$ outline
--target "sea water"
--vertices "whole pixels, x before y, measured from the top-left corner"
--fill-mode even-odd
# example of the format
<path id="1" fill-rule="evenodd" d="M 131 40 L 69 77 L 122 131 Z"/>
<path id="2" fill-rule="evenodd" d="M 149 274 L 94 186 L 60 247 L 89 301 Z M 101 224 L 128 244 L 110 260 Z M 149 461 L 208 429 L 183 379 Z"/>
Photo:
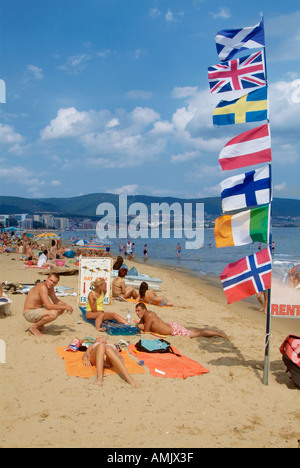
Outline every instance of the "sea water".
<path id="1" fill-rule="evenodd" d="M 135 258 L 139 261 L 144 261 L 143 252 L 145 243 L 147 244 L 148 252 L 148 259 L 147 261 L 149 265 L 161 265 L 184 269 L 201 276 L 207 275 L 217 277 L 221 274 L 227 265 L 251 254 L 258 252 L 259 247 L 258 243 L 250 244 L 239 247 L 228 247 L 217 249 L 215 245 L 214 233 L 214 229 L 205 229 L 204 234 L 204 244 L 202 248 L 194 250 L 189 250 L 185 249 L 185 239 L 175 239 L 171 237 L 170 239 L 143 239 L 139 238 L 135 239 L 130 239 L 135 245 Z M 273 228 L 273 239 L 275 243 L 275 248 L 274 253 L 277 258 L 284 258 L 288 257 L 292 259 L 300 257 L 300 228 Z M 62 240 L 69 242 L 72 238 L 83 238 L 89 241 L 93 237 L 97 235 L 94 231 L 67 231 L 61 233 Z M 120 239 L 110 239 L 111 251 L 113 256 L 119 255 L 119 245 Z M 176 248 L 179 241 L 181 248 L 181 257 L 177 258 Z M 128 239 L 121 239 L 124 247 Z M 262 244 L 261 249 L 265 248 L 267 244 Z M 94 237 L 92 240 L 97 241 Z"/>

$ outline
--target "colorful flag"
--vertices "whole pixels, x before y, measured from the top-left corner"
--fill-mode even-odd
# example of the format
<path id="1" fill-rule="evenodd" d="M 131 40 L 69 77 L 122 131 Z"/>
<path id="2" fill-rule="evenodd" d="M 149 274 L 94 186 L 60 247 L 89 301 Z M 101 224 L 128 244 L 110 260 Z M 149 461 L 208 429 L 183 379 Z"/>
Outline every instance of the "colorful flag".
<path id="1" fill-rule="evenodd" d="M 222 206 L 223 212 L 227 212 L 260 205 L 269 204 L 270 200 L 271 185 L 270 180 L 270 169 L 269 165 L 262 168 L 246 173 L 231 177 L 221 182 L 220 186 L 221 190 Z"/>
<path id="2" fill-rule="evenodd" d="M 219 126 L 236 124 L 268 120 L 268 90 L 266 86 L 249 93 L 235 100 L 229 101 L 222 100 L 213 111 L 213 121 L 214 125 Z"/>
<path id="3" fill-rule="evenodd" d="M 270 249 L 267 248 L 253 255 L 244 258 L 234 263 L 227 265 L 220 277 L 228 303 L 230 304 L 256 294 L 260 292 L 271 288 L 271 273 L 272 269 Z"/>
<path id="4" fill-rule="evenodd" d="M 263 19 L 260 23 L 252 27 L 247 27 L 239 29 L 225 30 L 220 31 L 215 38 L 216 42 L 217 51 L 220 61 L 226 61 L 231 60 L 237 53 L 243 50 L 248 49 L 260 48 L 265 46 L 264 28 Z"/>
<path id="5" fill-rule="evenodd" d="M 241 134 L 228 142 L 219 155 L 219 162 L 223 170 L 231 170 L 271 161 L 272 160 L 271 147 L 271 141 L 268 123 L 261 126 L 250 130 Z"/>
<path id="6" fill-rule="evenodd" d="M 217 248 L 225 247 L 246 245 L 254 242 L 269 243 L 269 221 L 270 205 L 261 207 L 252 209 L 232 215 L 226 215 L 216 219 L 215 224 L 215 231 L 214 229 L 216 244 Z"/>
<path id="7" fill-rule="evenodd" d="M 219 93 L 264 86 L 266 85 L 266 81 L 264 59 L 261 51 L 260 51 L 253 54 L 224 63 L 215 65 L 208 68 L 208 75 L 211 93 Z"/>

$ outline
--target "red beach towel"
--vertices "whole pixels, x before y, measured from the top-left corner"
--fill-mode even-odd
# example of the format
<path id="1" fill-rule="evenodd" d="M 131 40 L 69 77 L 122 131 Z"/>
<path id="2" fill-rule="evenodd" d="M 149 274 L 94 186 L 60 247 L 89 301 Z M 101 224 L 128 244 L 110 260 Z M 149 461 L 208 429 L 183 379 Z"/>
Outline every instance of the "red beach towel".
<path id="1" fill-rule="evenodd" d="M 166 354 L 138 352 L 134 345 L 129 345 L 128 349 L 130 353 L 144 363 L 149 369 L 152 376 L 160 377 L 179 378 L 184 379 L 191 376 L 202 375 L 210 372 L 200 364 L 183 355 L 180 357 L 167 353 Z M 172 346 L 174 353 L 179 354 L 181 353 L 173 346 Z"/>

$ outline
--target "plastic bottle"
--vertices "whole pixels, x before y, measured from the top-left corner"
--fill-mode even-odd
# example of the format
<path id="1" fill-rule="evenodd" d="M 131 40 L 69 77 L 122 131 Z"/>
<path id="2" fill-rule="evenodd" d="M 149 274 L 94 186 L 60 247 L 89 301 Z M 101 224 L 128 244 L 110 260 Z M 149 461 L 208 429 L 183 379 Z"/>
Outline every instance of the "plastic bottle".
<path id="1" fill-rule="evenodd" d="M 126 319 L 129 324 L 131 324 L 131 315 L 129 309 L 127 315 Z"/>

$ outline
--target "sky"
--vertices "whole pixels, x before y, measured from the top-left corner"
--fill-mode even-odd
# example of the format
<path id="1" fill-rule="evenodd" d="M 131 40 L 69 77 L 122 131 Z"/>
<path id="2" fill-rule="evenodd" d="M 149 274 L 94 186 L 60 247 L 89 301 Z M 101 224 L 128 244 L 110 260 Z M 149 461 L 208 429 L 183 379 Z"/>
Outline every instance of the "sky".
<path id="1" fill-rule="evenodd" d="M 214 37 L 220 30 L 253 26 L 260 22 L 260 13 L 264 14 L 269 91 L 270 123 L 272 142 L 272 176 L 274 196 L 300 199 L 299 169 L 300 157 L 300 8 L 299 0 L 253 0 L 249 2 L 228 0 L 1 0 L 0 29 L 0 78 L 6 83 L 6 102 L 0 104 L 0 194 L 30 198 L 73 197 L 93 193 L 103 193 L 200 198 L 220 195 L 220 181 L 245 170 L 223 172 L 218 161 L 219 152 L 232 137 L 263 123 L 233 125 L 217 128 L 212 125 L 212 111 L 221 99 L 228 99 L 225 94 L 212 95 L 209 90 L 207 67 L 219 63 Z"/>

